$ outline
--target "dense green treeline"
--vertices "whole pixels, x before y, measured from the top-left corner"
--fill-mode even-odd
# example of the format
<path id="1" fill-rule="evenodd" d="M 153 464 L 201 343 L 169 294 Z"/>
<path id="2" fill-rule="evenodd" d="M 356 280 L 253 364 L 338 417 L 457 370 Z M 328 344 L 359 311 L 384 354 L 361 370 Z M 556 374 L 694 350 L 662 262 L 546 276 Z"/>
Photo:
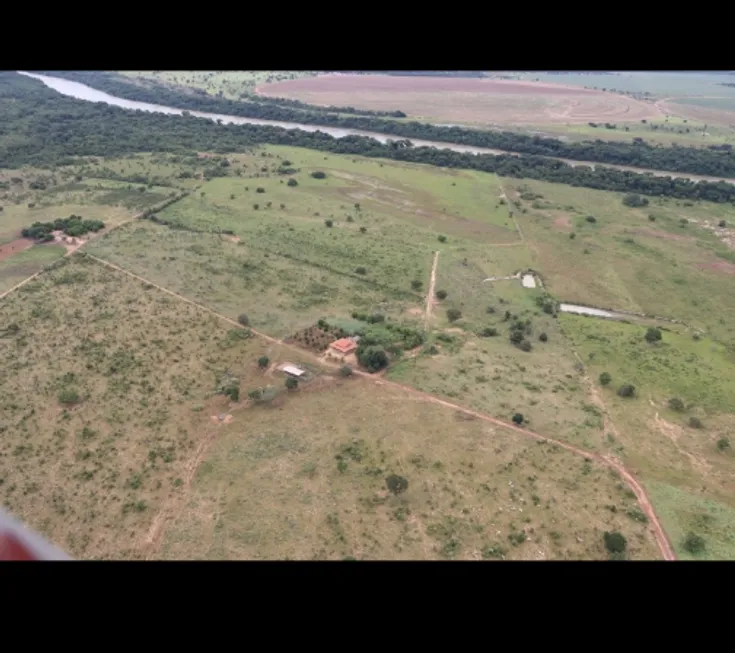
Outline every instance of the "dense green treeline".
<path id="1" fill-rule="evenodd" d="M 260 144 L 276 144 L 302 147 L 336 153 L 378 157 L 455 168 L 475 169 L 509 177 L 534 179 L 605 190 L 721 202 L 735 201 L 735 186 L 724 182 L 695 182 L 607 168 L 573 167 L 561 161 L 536 156 L 490 155 L 475 155 L 428 147 L 413 148 L 403 143 L 383 144 L 372 138 L 353 136 L 338 139 L 322 132 L 310 132 L 259 125 L 220 125 L 205 119 L 126 110 L 101 103 L 93 103 L 62 96 L 35 80 L 12 73 L 0 73 L 0 167 L 17 167 L 24 164 L 57 165 L 70 161 L 72 156 L 118 156 L 134 152 L 157 151 L 188 153 L 193 151 L 236 152 Z"/>
<path id="2" fill-rule="evenodd" d="M 511 132 L 487 131 L 457 127 L 448 127 L 416 122 L 403 122 L 365 115 L 339 115 L 330 111 L 347 112 L 342 108 L 323 109 L 307 105 L 309 111 L 278 104 L 266 104 L 251 102 L 240 102 L 180 91 L 161 85 L 143 87 L 105 72 L 48 71 L 44 73 L 84 83 L 121 98 L 171 106 L 178 108 L 269 120 L 300 123 L 371 131 L 403 137 L 452 143 L 519 153 L 601 163 L 631 166 L 666 171 L 727 178 L 735 178 L 735 154 L 728 145 L 703 148 L 651 145 L 638 138 L 633 142 L 619 142 L 598 140 L 569 143 L 553 138 L 546 138 Z"/>

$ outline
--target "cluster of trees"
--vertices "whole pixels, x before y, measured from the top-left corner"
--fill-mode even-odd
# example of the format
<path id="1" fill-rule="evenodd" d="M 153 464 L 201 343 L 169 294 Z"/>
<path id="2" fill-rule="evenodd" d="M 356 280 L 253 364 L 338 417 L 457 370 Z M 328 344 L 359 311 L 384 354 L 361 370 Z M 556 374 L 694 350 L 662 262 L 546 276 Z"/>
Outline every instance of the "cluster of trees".
<path id="1" fill-rule="evenodd" d="M 67 218 L 59 218 L 52 222 L 35 222 L 30 227 L 22 229 L 22 236 L 26 238 L 31 238 L 43 242 L 53 241 L 54 237 L 52 231 L 61 231 L 71 237 L 79 237 L 90 232 L 97 232 L 104 228 L 104 222 L 97 220 L 85 220 L 80 216 L 72 215 Z"/>
<path id="2" fill-rule="evenodd" d="M 122 98 L 172 106 L 178 108 L 255 118 L 366 130 L 404 137 L 497 149 L 524 154 L 629 166 L 676 172 L 722 177 L 735 177 L 735 153 L 730 149 L 716 149 L 676 146 L 669 147 L 646 143 L 642 138 L 630 143 L 600 140 L 577 142 L 566 142 L 558 139 L 509 132 L 485 131 L 455 126 L 450 127 L 412 121 L 406 122 L 385 119 L 386 114 L 358 115 L 339 115 L 359 110 L 336 107 L 325 108 L 307 105 L 302 108 L 291 108 L 280 104 L 256 102 L 243 102 L 192 94 L 184 90 L 178 91 L 162 85 L 147 87 L 129 82 L 110 73 L 70 71 L 44 71 L 44 73 L 84 83 Z"/>
<path id="3" fill-rule="evenodd" d="M 236 152 L 260 144 L 274 144 L 304 147 L 337 154 L 359 155 L 446 167 L 478 170 L 514 178 L 526 178 L 610 191 L 718 202 L 735 202 L 735 186 L 724 182 L 701 182 L 642 174 L 609 168 L 573 167 L 561 161 L 540 156 L 478 155 L 428 147 L 407 147 L 395 149 L 372 138 L 361 136 L 349 136 L 339 139 L 322 132 L 311 132 L 261 125 L 220 125 L 208 120 L 128 110 L 99 103 L 91 103 L 62 96 L 35 80 L 10 72 L 1 72 L 0 77 L 0 167 L 13 168 L 28 164 L 40 166 L 72 164 L 75 156 L 116 156 L 143 151 L 173 152 L 186 155 L 193 151 Z"/>
<path id="4" fill-rule="evenodd" d="M 244 94 L 241 100 L 234 100 L 210 95 L 202 89 L 176 88 L 150 80 L 139 80 L 135 82 L 115 73 L 99 71 L 32 71 L 37 73 L 61 78 L 85 84 L 115 96 L 130 100 L 155 104 L 162 104 L 182 109 L 272 120 L 304 122 L 308 119 L 304 115 L 343 114 L 381 118 L 403 118 L 407 115 L 400 110 L 384 111 L 366 110 L 350 107 L 310 105 L 301 101 L 284 98 L 276 98 Z"/>

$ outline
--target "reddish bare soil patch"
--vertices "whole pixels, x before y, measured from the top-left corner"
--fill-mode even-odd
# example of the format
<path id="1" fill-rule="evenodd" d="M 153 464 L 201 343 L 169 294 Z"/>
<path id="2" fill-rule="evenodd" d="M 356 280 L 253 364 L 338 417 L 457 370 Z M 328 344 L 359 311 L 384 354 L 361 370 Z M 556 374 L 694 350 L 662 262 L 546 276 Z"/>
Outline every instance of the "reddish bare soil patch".
<path id="1" fill-rule="evenodd" d="M 381 75 L 323 75 L 315 77 L 284 81 L 257 87 L 256 92 L 266 96 L 286 97 L 320 105 L 352 106 L 372 110 L 402 110 L 413 117 L 472 124 L 508 123 L 513 124 L 580 123 L 592 121 L 634 121 L 657 117 L 664 114 L 659 107 L 616 94 L 576 87 L 545 83 L 473 78 L 400 77 Z"/>
<path id="2" fill-rule="evenodd" d="M 727 275 L 735 276 L 735 264 L 724 261 L 716 261 L 714 262 L 697 264 L 697 268 L 703 271 L 711 271 Z"/>
<path id="3" fill-rule="evenodd" d="M 33 246 L 35 242 L 31 239 L 21 238 L 4 245 L 0 245 L 0 261 L 4 260 Z"/>
<path id="4" fill-rule="evenodd" d="M 560 229 L 567 229 L 571 228 L 571 222 L 568 216 L 560 216 L 553 221 L 553 226 Z"/>

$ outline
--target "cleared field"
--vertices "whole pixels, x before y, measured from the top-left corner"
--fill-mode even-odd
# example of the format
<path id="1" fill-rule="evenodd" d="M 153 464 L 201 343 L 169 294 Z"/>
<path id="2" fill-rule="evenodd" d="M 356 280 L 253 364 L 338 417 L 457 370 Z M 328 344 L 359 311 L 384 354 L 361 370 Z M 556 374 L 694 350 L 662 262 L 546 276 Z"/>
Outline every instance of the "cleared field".
<path id="1" fill-rule="evenodd" d="M 636 138 L 641 138 L 648 142 L 668 146 L 675 144 L 691 147 L 704 147 L 720 144 L 735 142 L 735 130 L 727 126 L 715 125 L 698 120 L 669 115 L 664 118 L 650 119 L 645 122 L 615 123 L 615 129 L 607 129 L 603 123 L 598 123 L 598 127 L 593 127 L 588 124 L 548 125 L 527 126 L 521 130 L 525 132 L 572 141 L 596 140 L 632 142 Z"/>
<path id="2" fill-rule="evenodd" d="M 381 388 L 366 380 L 326 381 L 320 388 L 298 390 L 281 410 L 256 406 L 247 409 L 247 418 L 225 426 L 194 479 L 191 495 L 178 520 L 167 530 L 159 556 L 174 559 L 605 559 L 602 532 L 615 529 L 626 535 L 632 559 L 651 559 L 659 556 L 645 525 L 635 520 L 637 508 L 623 485 L 610 473 L 552 446 L 520 439 L 514 434 L 473 421 L 462 420 L 451 411 L 418 401 L 411 395 Z M 384 477 L 395 472 L 408 480 L 408 490 L 397 497 L 387 493 Z M 338 405 L 341 419 L 333 419 Z"/>
<path id="3" fill-rule="evenodd" d="M 560 301 L 644 313 L 679 319 L 694 328 L 705 330 L 724 342 L 735 342 L 733 326 L 735 308 L 730 300 L 733 233 L 735 209 L 728 205 L 682 202 L 658 198 L 643 208 L 630 208 L 624 205 L 620 194 L 529 181 L 515 186 L 506 185 L 513 201 L 517 201 L 521 208 L 517 218 L 533 254 L 533 267 L 542 273 L 547 287 Z M 596 222 L 587 222 L 587 216 L 592 216 Z M 723 229 L 718 226 L 723 219 L 726 225 Z"/>
<path id="4" fill-rule="evenodd" d="M 413 165 L 390 165 L 358 158 L 321 156 L 301 149 L 269 148 L 260 156 L 240 157 L 232 166 L 245 171 L 242 177 L 217 178 L 203 184 L 198 192 L 156 215 L 178 229 L 138 223 L 124 227 L 90 245 L 89 251 L 235 317 L 245 311 L 255 327 L 281 337 L 308 326 L 321 317 L 345 317 L 355 310 L 377 311 L 409 320 L 419 319 L 435 250 L 439 249 L 464 255 L 481 256 L 490 274 L 512 260 L 517 266 L 526 260 L 516 247 L 499 247 L 497 256 L 488 252 L 486 244 L 511 244 L 520 242 L 506 206 L 499 205 L 500 185 L 496 176 L 469 172 L 451 173 Z M 274 172 L 287 164 L 299 172 L 286 176 Z M 315 180 L 310 173 L 320 171 L 327 176 Z M 418 290 L 411 286 L 415 279 L 423 284 Z M 296 178 L 298 185 L 289 187 L 287 180 Z"/>
<path id="5" fill-rule="evenodd" d="M 478 125 L 501 124 L 572 123 L 594 121 L 634 121 L 663 115 L 657 107 L 628 97 L 575 87 L 555 84 L 474 78 L 404 77 L 380 75 L 320 75 L 315 77 L 298 79 L 257 86 L 257 92 L 268 96 L 287 97 L 318 105 L 347 105 L 369 110 L 393 110 L 397 107 L 414 119 Z"/>
<path id="6" fill-rule="evenodd" d="M 713 101 L 708 102 L 707 101 L 686 103 L 682 102 L 683 98 L 676 98 L 669 101 L 663 101 L 658 103 L 661 108 L 667 111 L 686 118 L 702 121 L 710 125 L 716 125 L 722 128 L 735 129 L 735 111 L 731 108 L 733 105 L 733 101 L 723 99 L 718 102 Z"/>
<path id="7" fill-rule="evenodd" d="M 118 71 L 123 75 L 136 79 L 149 79 L 173 85 L 202 90 L 211 95 L 216 95 L 231 99 L 239 99 L 252 92 L 257 84 L 276 82 L 317 74 L 306 71 Z"/>
<path id="8" fill-rule="evenodd" d="M 11 256 L 0 259 L 0 293 L 3 293 L 37 272 L 43 267 L 63 257 L 66 251 L 63 246 L 47 244 L 40 246 L 36 245 L 18 252 L 11 252 Z"/>
<path id="9" fill-rule="evenodd" d="M 436 304 L 434 322 L 443 329 L 433 334 L 419 355 L 396 363 L 388 370 L 388 378 L 452 400 L 507 421 L 516 413 L 522 414 L 529 429 L 571 442 L 590 450 L 604 450 L 606 443 L 603 436 L 601 413 L 591 402 L 586 384 L 573 353 L 559 327 L 559 321 L 541 310 L 534 300 L 542 292 L 522 288 L 518 280 L 478 284 L 472 266 L 440 259 L 437 281 L 439 286 L 448 292 L 447 298 Z M 516 318 L 532 322 L 530 333 L 525 336 L 532 345 L 531 351 L 524 352 L 509 341 L 510 324 Z M 460 308 L 463 317 L 452 323 L 447 322 L 446 310 Z M 495 329 L 496 335 L 481 337 L 477 336 L 486 328 Z M 538 337 L 545 333 L 547 340 L 543 342 Z"/>
<path id="10" fill-rule="evenodd" d="M 664 331 L 661 343 L 651 344 L 644 339 L 646 327 L 566 315 L 558 320 L 586 365 L 588 375 L 596 381 L 603 372 L 610 374 L 613 380 L 608 387 L 599 387 L 598 392 L 610 412 L 615 428 L 609 426 L 607 437 L 612 447 L 652 490 L 652 499 L 657 508 L 663 506 L 661 516 L 677 550 L 681 551 L 680 524 L 688 524 L 673 499 L 680 494 L 695 493 L 697 502 L 722 504 L 720 510 L 735 511 L 733 474 L 735 463 L 730 441 L 735 419 L 732 400 L 735 380 L 735 360 L 731 351 L 707 338 L 696 340 L 689 334 Z M 713 555 L 730 559 L 735 552 L 726 530 L 694 528 L 691 524 L 686 527 L 709 540 Z M 621 398 L 615 393 L 622 384 L 633 384 L 636 389 L 636 398 Z M 683 405 L 676 410 L 668 406 L 671 398 L 679 398 Z M 689 424 L 690 417 L 699 419 L 702 426 Z"/>

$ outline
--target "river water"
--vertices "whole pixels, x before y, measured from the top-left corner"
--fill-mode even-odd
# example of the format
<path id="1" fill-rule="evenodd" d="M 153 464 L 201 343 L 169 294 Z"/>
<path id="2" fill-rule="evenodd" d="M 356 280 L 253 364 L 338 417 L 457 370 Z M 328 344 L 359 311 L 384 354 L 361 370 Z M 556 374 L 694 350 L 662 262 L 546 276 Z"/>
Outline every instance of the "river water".
<path id="1" fill-rule="evenodd" d="M 38 80 L 61 94 L 82 100 L 104 103 L 123 108 L 173 115 L 182 115 L 185 111 L 194 116 L 224 123 L 266 125 L 312 132 L 318 131 L 340 138 L 350 135 L 370 137 L 382 143 L 392 140 L 404 139 L 404 137 L 360 130 L 258 119 L 181 109 L 161 105 L 123 99 L 95 89 L 84 84 L 54 77 L 18 71 L 19 73 Z M 417 147 L 425 146 L 473 154 L 509 155 L 518 156 L 516 153 L 493 149 L 450 143 L 430 141 L 411 138 L 410 141 Z M 677 178 L 689 179 L 693 181 L 724 181 L 735 184 L 735 179 L 728 179 L 641 169 L 632 167 L 609 164 L 602 164 L 603 167 Z M 597 164 L 590 162 L 558 159 L 572 166 L 588 166 L 594 169 Z"/>

